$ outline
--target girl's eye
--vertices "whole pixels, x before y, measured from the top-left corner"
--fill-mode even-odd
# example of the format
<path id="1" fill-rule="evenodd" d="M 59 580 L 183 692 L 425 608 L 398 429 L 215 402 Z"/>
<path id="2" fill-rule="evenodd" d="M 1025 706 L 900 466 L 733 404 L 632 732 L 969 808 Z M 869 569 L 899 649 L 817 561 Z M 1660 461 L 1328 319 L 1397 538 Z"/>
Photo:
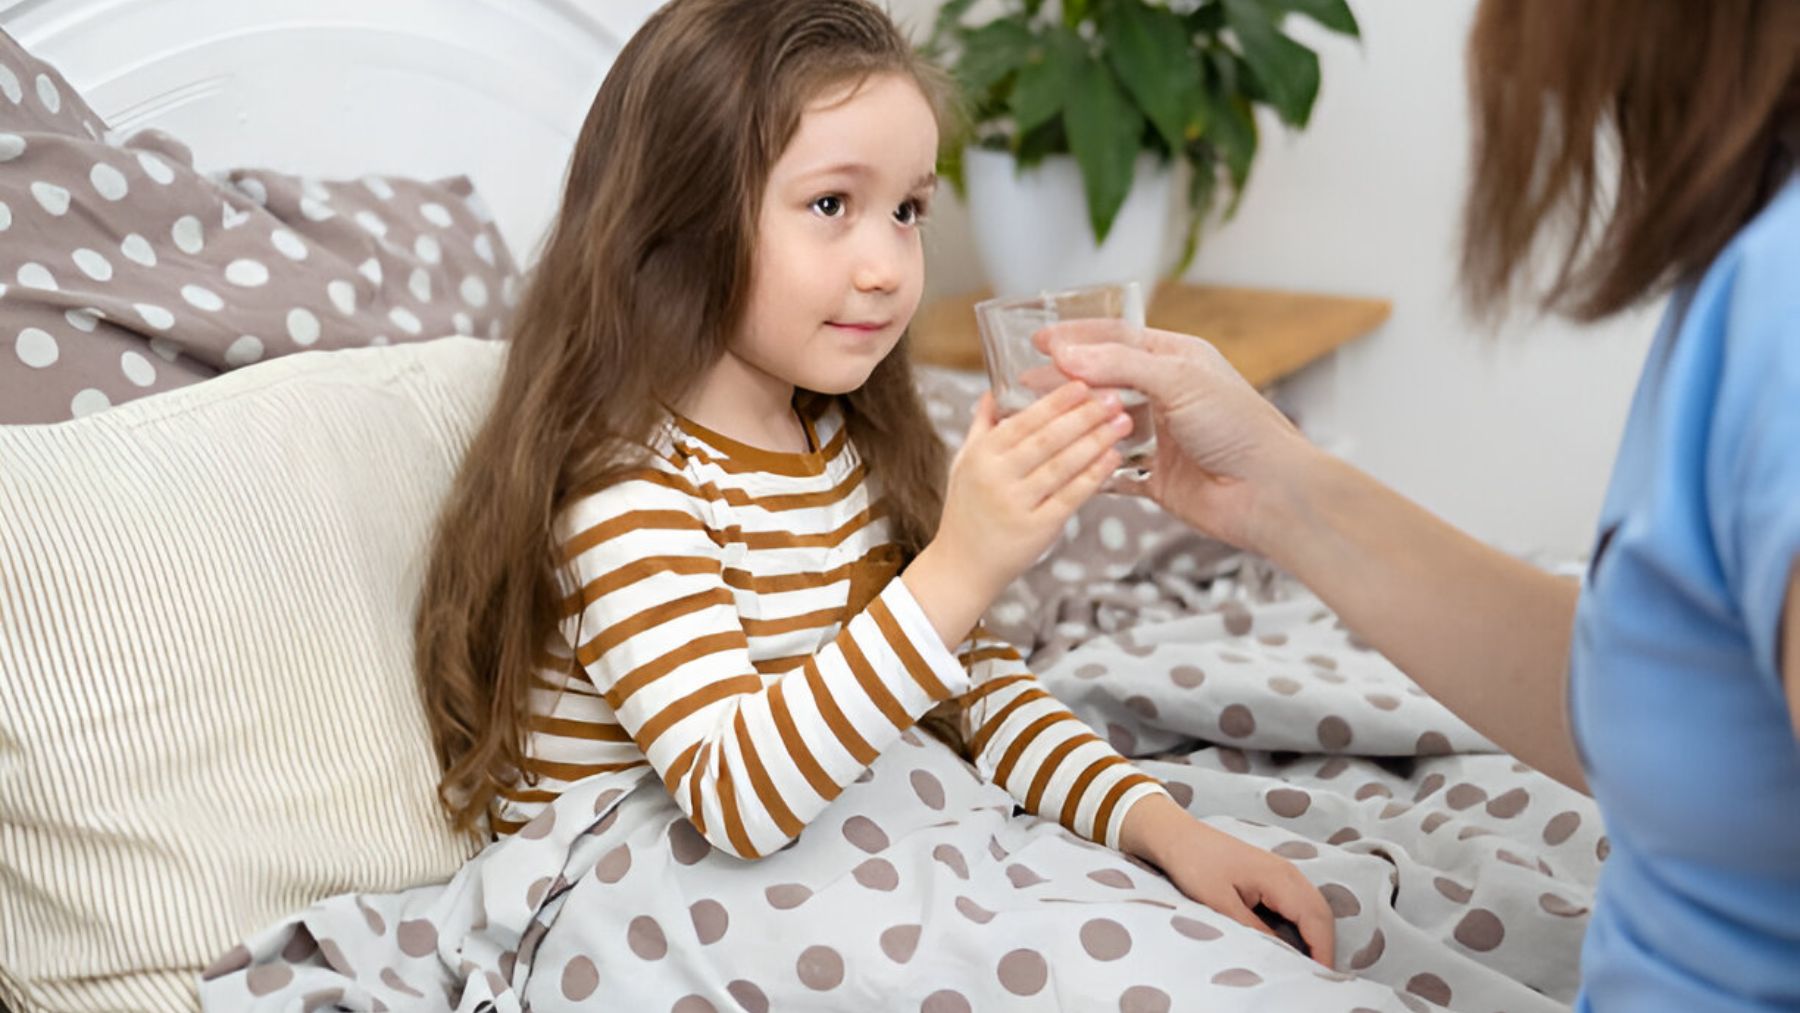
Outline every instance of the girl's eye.
<path id="1" fill-rule="evenodd" d="M 827 218 L 835 218 L 842 214 L 844 207 L 844 201 L 842 197 L 837 195 L 827 195 L 815 199 L 810 206 L 813 210 Z"/>
<path id="2" fill-rule="evenodd" d="M 909 199 L 901 204 L 894 213 L 895 219 L 903 225 L 915 225 L 924 218 L 924 210 L 920 201 Z"/>

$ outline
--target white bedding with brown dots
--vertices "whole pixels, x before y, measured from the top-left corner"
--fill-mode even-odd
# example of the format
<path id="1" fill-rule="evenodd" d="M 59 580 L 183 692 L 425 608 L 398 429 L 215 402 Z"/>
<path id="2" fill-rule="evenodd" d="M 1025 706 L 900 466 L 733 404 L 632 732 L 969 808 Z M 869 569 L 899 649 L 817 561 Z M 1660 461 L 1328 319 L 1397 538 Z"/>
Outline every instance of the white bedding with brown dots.
<path id="1" fill-rule="evenodd" d="M 1321 888 L 1338 918 L 1335 971 L 1184 897 L 1156 871 L 1029 815 L 934 737 L 909 731 L 787 849 L 750 864 L 713 850 L 646 771 L 602 775 L 577 785 L 527 828 L 483 852 L 447 884 L 387 895 L 335 897 L 272 927 L 220 959 L 200 988 L 211 1009 L 645 1010 L 908 1010 L 1304 1011 L 1315 1013 L 1446 1008 L 1481 1013 L 1566 1010 L 1577 989 L 1581 939 L 1607 844 L 1594 802 L 1503 755 L 1350 633 L 1310 594 L 1263 562 L 1192 534 L 1151 504 L 1125 496 L 1092 499 L 1068 525 L 1067 537 L 992 606 L 989 628 L 1021 648 L 1044 684 L 1199 818 L 1288 857 Z M 953 444 L 984 384 L 978 376 L 927 369 L 919 380 L 934 423 Z"/>

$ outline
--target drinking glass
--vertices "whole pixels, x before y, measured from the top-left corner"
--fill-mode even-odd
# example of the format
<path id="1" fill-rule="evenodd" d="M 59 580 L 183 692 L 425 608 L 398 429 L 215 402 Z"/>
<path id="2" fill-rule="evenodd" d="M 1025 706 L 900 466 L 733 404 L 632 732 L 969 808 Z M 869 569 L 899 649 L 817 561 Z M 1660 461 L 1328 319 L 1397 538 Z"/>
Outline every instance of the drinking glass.
<path id="1" fill-rule="evenodd" d="M 1128 325 L 1122 334 L 1110 333 L 1105 340 L 1123 339 L 1127 343 L 1141 342 L 1145 319 L 1143 294 L 1136 281 L 1096 285 L 1017 298 L 984 300 L 975 307 L 986 367 L 1000 419 L 1014 414 L 1070 380 L 1033 342 L 1033 336 L 1045 327 L 1063 321 L 1100 318 L 1121 320 Z M 1122 389 L 1113 392 L 1132 419 L 1133 431 L 1116 446 L 1124 461 L 1101 488 L 1110 492 L 1130 491 L 1147 477 L 1155 451 L 1155 435 L 1148 399 L 1138 391 Z M 1096 389 L 1095 396 L 1107 393 Z"/>

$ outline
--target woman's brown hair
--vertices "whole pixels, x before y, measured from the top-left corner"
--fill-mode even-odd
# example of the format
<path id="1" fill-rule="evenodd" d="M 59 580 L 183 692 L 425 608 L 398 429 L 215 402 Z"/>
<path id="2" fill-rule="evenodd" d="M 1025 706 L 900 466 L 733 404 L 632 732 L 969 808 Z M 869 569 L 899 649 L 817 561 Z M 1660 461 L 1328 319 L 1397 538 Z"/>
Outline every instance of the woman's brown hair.
<path id="1" fill-rule="evenodd" d="M 1765 205 L 1795 168 L 1796 132 L 1800 124 L 1800 2 L 1787 0 L 1483 0 L 1469 45 L 1470 88 L 1474 114 L 1473 179 L 1465 207 L 1462 270 L 1470 305 L 1486 316 L 1504 307 L 1520 278 L 1530 276 L 1540 239 L 1556 228 L 1566 243 L 1541 295 L 1541 307 L 1588 321 L 1605 317 L 1701 274 L 1734 234 Z"/>
<path id="2" fill-rule="evenodd" d="M 475 830 L 496 796 L 522 769 L 529 680 L 563 607 L 553 571 L 560 557 L 552 525 L 565 506 L 643 465 L 666 405 L 677 404 L 720 356 L 746 308 L 757 217 L 769 170 L 794 134 L 807 103 L 876 74 L 905 74 L 938 109 L 945 90 L 884 13 L 866 0 L 675 0 L 651 16 L 621 51 L 591 106 L 575 146 L 559 213 L 510 325 L 510 348 L 494 405 L 466 454 L 438 522 L 415 624 L 415 663 L 442 775 L 439 796 L 458 830 Z M 882 485 L 893 537 L 908 559 L 933 536 L 941 511 L 946 455 L 916 394 L 905 337 L 862 387 L 841 399 L 848 435 Z"/>

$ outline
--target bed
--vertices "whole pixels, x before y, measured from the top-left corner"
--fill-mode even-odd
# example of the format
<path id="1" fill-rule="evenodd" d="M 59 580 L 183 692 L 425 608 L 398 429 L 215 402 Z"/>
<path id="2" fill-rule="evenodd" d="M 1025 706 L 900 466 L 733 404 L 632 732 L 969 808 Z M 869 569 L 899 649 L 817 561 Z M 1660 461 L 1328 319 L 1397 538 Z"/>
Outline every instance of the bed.
<path id="1" fill-rule="evenodd" d="M 651 804 L 655 784 L 597 782 L 564 798 L 551 825 L 483 849 L 434 825 L 431 762 L 409 680 L 405 622 L 432 509 L 492 385 L 496 345 L 427 333 L 396 348 L 342 348 L 227 369 L 64 424 L 0 429 L 0 999 L 19 1013 L 100 1008 L 192 1008 L 201 990 L 216 1008 L 540 1008 L 611 999 L 633 1009 L 916 1008 L 1559 1010 L 1573 1000 L 1588 906 L 1608 845 L 1593 803 L 1504 755 L 1422 693 L 1306 592 L 1262 562 L 1189 534 L 1146 503 L 1102 497 L 1083 510 L 1057 549 L 1009 590 L 989 617 L 1060 697 L 1199 816 L 1289 857 L 1321 885 L 1338 918 L 1339 961 L 1329 972 L 1279 943 L 1186 907 L 1154 871 L 1001 812 L 936 740 L 912 734 L 828 812 L 817 831 L 843 838 L 842 858 L 711 908 L 659 894 L 651 862 L 625 860 L 604 834 L 618 806 Z M 238 167 L 269 166 L 311 180 L 469 178 L 491 212 L 483 221 L 526 266 L 553 207 L 568 146 L 608 61 L 651 6 L 648 0 L 181 3 L 18 0 L 0 7 L 0 27 L 61 72 L 119 140 L 153 127 L 182 139 L 197 169 L 244 191 Z M 954 442 L 983 381 L 935 368 L 920 378 L 935 423 Z M 1010 898 L 1049 885 L 1091 912 L 1061 929 L 1008 918 Z M 1009 941 L 968 944 L 981 958 L 952 970 L 931 956 L 932 924 Z M 918 800 L 918 819 L 868 834 L 866 808 L 896 792 Z M 263 770 L 281 793 L 239 798 L 210 781 Z M 244 560 L 297 567 L 280 582 L 245 580 Z M 53 856 L 93 840 L 119 849 L 58 866 Z M 99 606 L 83 590 L 103 583 L 128 608 Z M 872 861 L 907 873 L 902 889 L 885 889 Z M 611 955 L 570 942 L 592 936 L 623 948 Z M 307 654 L 271 650 L 298 629 Z M 340 763 L 314 763 L 323 741 Z M 183 629 L 167 643 L 143 630 Z"/>
<path id="2" fill-rule="evenodd" d="M 622 43 L 656 4 L 651 0 L 396 0 L 372 5 L 348 0 L 274 0 L 247 5 L 223 0 L 186 0 L 174 5 L 143 0 L 13 0 L 0 4 L 0 24 L 29 50 L 56 66 L 120 135 L 154 127 L 168 130 L 193 148 L 200 169 L 260 164 L 327 178 L 390 174 L 428 178 L 466 173 L 489 203 L 512 250 L 527 260 L 552 211 L 564 162 L 593 93 Z"/>

